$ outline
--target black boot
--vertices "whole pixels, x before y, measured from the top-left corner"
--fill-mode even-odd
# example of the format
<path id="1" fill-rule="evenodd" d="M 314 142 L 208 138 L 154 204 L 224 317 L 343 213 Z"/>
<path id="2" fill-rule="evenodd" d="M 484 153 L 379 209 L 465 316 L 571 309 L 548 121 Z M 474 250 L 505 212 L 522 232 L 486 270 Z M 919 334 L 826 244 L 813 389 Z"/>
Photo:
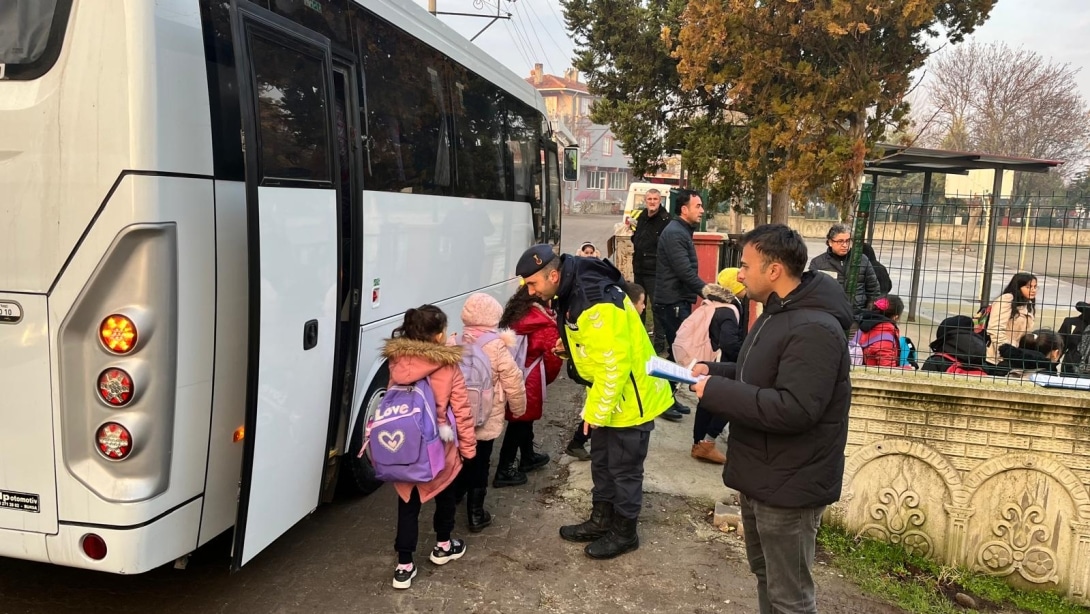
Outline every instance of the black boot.
<path id="1" fill-rule="evenodd" d="M 613 505 L 609 502 L 597 501 L 593 503 L 590 519 L 580 524 L 562 526 L 559 533 L 564 540 L 575 542 L 592 542 L 601 538 L 608 533 L 614 517 Z"/>
<path id="2" fill-rule="evenodd" d="M 551 457 L 547 454 L 534 452 L 532 447 L 529 452 L 523 451 L 518 468 L 520 472 L 527 473 L 539 469 L 547 465 Z"/>
<path id="3" fill-rule="evenodd" d="M 519 470 L 516 464 L 512 462 L 506 466 L 502 466 L 497 469 L 493 482 L 493 487 L 500 488 L 510 486 L 516 486 L 526 484 L 528 480 L 527 476 Z"/>
<path id="4" fill-rule="evenodd" d="M 467 494 L 468 529 L 472 533 L 477 533 L 481 531 L 492 523 L 493 517 L 490 513 L 484 509 L 484 500 L 487 492 L 487 488 L 475 488 L 469 490 Z"/>
<path id="5" fill-rule="evenodd" d="M 611 559 L 639 548 L 639 540 L 637 532 L 637 519 L 630 519 L 614 514 L 612 525 L 607 534 L 590 544 L 583 550 L 587 556 L 594 559 Z"/>

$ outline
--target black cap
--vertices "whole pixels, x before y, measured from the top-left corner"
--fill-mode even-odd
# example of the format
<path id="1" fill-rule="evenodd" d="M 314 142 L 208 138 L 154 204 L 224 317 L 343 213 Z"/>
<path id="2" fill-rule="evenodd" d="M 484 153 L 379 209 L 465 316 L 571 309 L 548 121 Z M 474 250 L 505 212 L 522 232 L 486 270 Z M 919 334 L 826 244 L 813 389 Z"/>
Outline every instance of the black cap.
<path id="1" fill-rule="evenodd" d="M 540 244 L 532 247 L 525 251 L 518 261 L 516 267 L 515 274 L 524 279 L 535 274 L 547 265 L 553 258 L 557 257 L 553 249 L 550 245 Z"/>

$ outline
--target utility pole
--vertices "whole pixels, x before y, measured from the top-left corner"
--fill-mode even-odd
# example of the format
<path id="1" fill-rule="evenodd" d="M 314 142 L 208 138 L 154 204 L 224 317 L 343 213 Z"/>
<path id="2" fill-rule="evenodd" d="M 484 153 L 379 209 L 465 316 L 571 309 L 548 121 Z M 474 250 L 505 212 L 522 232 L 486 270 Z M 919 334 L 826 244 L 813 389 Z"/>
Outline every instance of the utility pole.
<path id="1" fill-rule="evenodd" d="M 428 0 L 428 11 L 433 15 L 437 15 L 437 0 Z"/>

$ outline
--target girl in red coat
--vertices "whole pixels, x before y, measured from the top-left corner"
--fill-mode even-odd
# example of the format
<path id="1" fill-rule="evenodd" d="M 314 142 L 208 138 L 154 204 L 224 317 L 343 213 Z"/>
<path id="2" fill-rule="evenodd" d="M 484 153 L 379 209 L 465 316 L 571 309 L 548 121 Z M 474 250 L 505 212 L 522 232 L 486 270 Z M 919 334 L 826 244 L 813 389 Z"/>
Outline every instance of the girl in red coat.
<path id="1" fill-rule="evenodd" d="M 897 323 L 903 311 L 903 302 L 897 295 L 889 294 L 876 299 L 870 309 L 862 313 L 859 326 L 858 343 L 862 348 L 863 364 L 867 366 L 894 367 L 902 367 L 901 356 L 900 334 Z"/>
<path id="2" fill-rule="evenodd" d="M 539 300 L 529 295 L 524 285 L 508 302 L 499 323 L 500 329 L 507 328 L 527 338 L 526 364 L 520 366 L 525 368 L 538 364 L 526 374 L 526 412 L 517 418 L 508 410 L 505 416 L 508 422 L 500 452 L 497 472 L 492 485 L 497 488 L 524 484 L 528 481 L 525 473 L 545 466 L 550 460 L 548 454 L 534 452 L 533 422 L 541 418 L 545 397 L 545 386 L 555 380 L 564 361 L 552 351 L 559 338 L 555 313 Z M 515 462 L 516 454 L 520 454 L 519 463 Z"/>

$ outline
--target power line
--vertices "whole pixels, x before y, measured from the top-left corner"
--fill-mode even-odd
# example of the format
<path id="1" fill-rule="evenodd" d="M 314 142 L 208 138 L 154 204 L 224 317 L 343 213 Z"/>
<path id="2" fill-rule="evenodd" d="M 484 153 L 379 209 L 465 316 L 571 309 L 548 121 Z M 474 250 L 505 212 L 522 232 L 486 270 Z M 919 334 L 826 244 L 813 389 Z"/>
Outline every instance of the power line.
<path id="1" fill-rule="evenodd" d="M 533 62 L 527 57 L 515 35 L 512 32 L 512 21 L 505 21 L 505 28 L 512 42 L 519 54 L 526 64 L 532 66 Z"/>
<path id="2" fill-rule="evenodd" d="M 537 50 L 534 49 L 532 42 L 528 35 L 523 30 L 519 21 L 512 18 L 511 23 L 516 34 L 524 44 L 531 57 L 535 57 L 539 55 Z M 531 61 L 528 63 L 532 66 L 535 61 Z"/>
<path id="3" fill-rule="evenodd" d="M 529 9 L 533 16 L 541 26 L 542 30 L 545 30 L 547 36 L 562 55 L 566 55 L 566 52 L 563 46 L 558 43 L 534 8 L 533 4 L 529 4 Z"/>
<path id="4" fill-rule="evenodd" d="M 524 31 L 532 31 L 534 37 L 537 41 L 538 47 L 542 60 L 548 67 L 551 72 L 556 73 L 555 68 L 548 59 L 548 55 L 545 51 L 540 39 L 535 30 L 526 23 L 524 16 L 519 8 L 517 3 L 514 3 L 515 10 L 514 12 L 517 17 L 520 24 Z M 532 43 L 529 34 L 525 34 L 527 41 L 532 49 Z"/>

